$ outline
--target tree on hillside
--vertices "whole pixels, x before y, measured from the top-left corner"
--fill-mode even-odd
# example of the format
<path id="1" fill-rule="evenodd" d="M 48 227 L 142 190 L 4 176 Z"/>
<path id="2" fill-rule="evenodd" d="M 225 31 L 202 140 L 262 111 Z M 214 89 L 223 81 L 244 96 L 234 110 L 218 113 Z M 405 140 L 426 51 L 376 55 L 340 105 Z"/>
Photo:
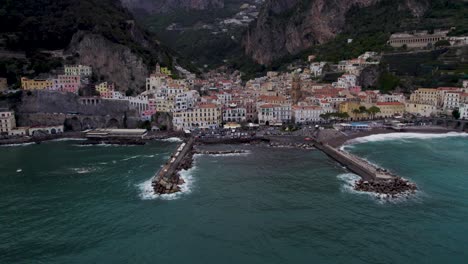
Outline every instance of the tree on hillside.
<path id="1" fill-rule="evenodd" d="M 460 113 L 458 109 L 454 109 L 452 112 L 452 116 L 456 119 L 459 119 L 460 117 Z"/>
<path id="2" fill-rule="evenodd" d="M 446 47 L 451 46 L 450 42 L 447 40 L 440 40 L 438 41 L 433 45 L 437 48 L 440 47 Z"/>
<path id="3" fill-rule="evenodd" d="M 372 119 L 374 119 L 376 114 L 381 112 L 380 108 L 376 106 L 373 106 L 368 109 L 368 113 L 371 115 Z"/>

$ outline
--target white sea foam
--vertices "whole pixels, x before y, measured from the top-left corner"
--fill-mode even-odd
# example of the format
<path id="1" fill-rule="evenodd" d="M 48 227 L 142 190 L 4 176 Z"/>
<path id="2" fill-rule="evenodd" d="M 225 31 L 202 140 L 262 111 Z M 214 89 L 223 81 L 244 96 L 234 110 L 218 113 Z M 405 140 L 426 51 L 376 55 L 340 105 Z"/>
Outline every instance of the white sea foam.
<path id="1" fill-rule="evenodd" d="M 71 170 L 78 174 L 85 174 L 90 173 L 96 171 L 96 168 L 88 167 L 83 167 L 81 168 L 71 168 Z"/>
<path id="2" fill-rule="evenodd" d="M 413 201 L 413 202 L 421 200 L 422 194 L 419 190 L 415 194 L 411 193 L 403 193 L 395 197 L 391 197 L 386 194 L 382 194 L 371 192 L 367 192 L 355 190 L 356 181 L 360 180 L 360 177 L 358 175 L 351 173 L 343 173 L 345 174 L 340 174 L 336 177 L 343 183 L 341 187 L 341 191 L 348 193 L 362 195 L 366 195 L 370 197 L 370 198 L 378 203 L 382 204 L 391 203 L 398 203 L 405 202 L 409 200 Z"/>
<path id="3" fill-rule="evenodd" d="M 87 139 L 81 138 L 60 138 L 56 139 L 49 140 L 47 141 L 54 142 L 69 141 L 83 141 Z"/>
<path id="4" fill-rule="evenodd" d="M 432 139 L 436 138 L 459 137 L 468 137 L 468 133 L 449 132 L 444 134 L 422 133 L 399 133 L 379 134 L 367 136 L 359 138 L 353 139 L 347 142 L 347 144 L 356 144 L 370 142 L 374 142 L 394 140 L 417 139 Z"/>
<path id="5" fill-rule="evenodd" d="M 122 159 L 122 161 L 127 161 L 133 159 L 135 159 L 141 157 L 141 155 L 134 155 L 136 156 L 132 156 Z"/>
<path id="6" fill-rule="evenodd" d="M 174 200 L 179 198 L 184 195 L 191 193 L 193 189 L 194 178 L 193 175 L 196 169 L 195 165 L 188 170 L 183 170 L 179 172 L 180 176 L 184 180 L 184 184 L 180 185 L 181 191 L 177 193 L 169 194 L 164 194 L 160 195 L 155 193 L 152 184 L 152 178 L 142 183 L 136 185 L 140 191 L 139 197 L 143 200 L 152 200 L 156 199 L 169 200 Z"/>
<path id="7" fill-rule="evenodd" d="M 74 145 L 72 146 L 79 147 L 97 147 L 95 146 L 102 147 L 133 147 L 138 145 L 129 145 L 115 144 L 111 144 L 101 143 L 99 144 L 88 144 L 78 145 Z"/>
<path id="8" fill-rule="evenodd" d="M 161 139 L 161 141 L 168 142 L 173 142 L 177 143 L 179 142 L 183 142 L 183 140 L 177 137 L 170 137 L 172 138 Z"/>
<path id="9" fill-rule="evenodd" d="M 11 147 L 26 146 L 36 144 L 35 142 L 31 142 L 27 143 L 22 143 L 12 144 L 8 144 L 0 145 L 0 147 Z"/>

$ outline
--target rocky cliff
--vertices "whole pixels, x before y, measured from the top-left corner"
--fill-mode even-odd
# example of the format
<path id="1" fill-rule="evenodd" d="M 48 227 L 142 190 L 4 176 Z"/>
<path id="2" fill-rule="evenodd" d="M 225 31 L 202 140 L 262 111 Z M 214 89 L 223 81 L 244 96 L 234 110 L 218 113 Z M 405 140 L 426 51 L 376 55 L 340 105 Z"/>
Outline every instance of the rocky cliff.
<path id="1" fill-rule="evenodd" d="M 217 8 L 224 8 L 224 0 L 121 0 L 123 5 L 133 11 L 140 11 L 152 14 L 161 13 L 178 10 L 203 10 Z"/>
<path id="2" fill-rule="evenodd" d="M 4 6 L 0 4 L 0 10 L 9 16 L 0 16 L 0 41 L 6 49 L 25 53 L 25 60 L 28 67 L 16 67 L 10 75 L 35 77 L 39 74 L 50 73 L 57 68 L 61 68 L 61 64 L 82 63 L 93 67 L 99 78 L 104 76 L 106 81 L 114 81 L 122 92 L 128 89 L 139 90 L 144 84 L 144 78 L 157 62 L 172 69 L 177 54 L 168 48 L 159 43 L 154 36 L 136 23 L 132 14 L 122 6 L 120 0 L 62 0 L 58 1 L 44 0 L 23 0 L 21 1 L 6 1 Z M 1 68 L 0 75 L 5 75 Z M 65 57 L 60 53 L 63 49 Z"/>
<path id="3" fill-rule="evenodd" d="M 68 54 L 77 56 L 77 63 L 85 65 L 92 65 L 93 70 L 100 79 L 109 80 L 116 83 L 117 89 L 124 92 L 129 89 L 136 91 L 143 90 L 145 83 L 145 79 L 149 74 L 149 67 L 138 54 L 133 51 L 127 46 L 112 42 L 100 35 L 93 34 L 82 32 L 75 34 L 67 51 Z"/>
<path id="4" fill-rule="evenodd" d="M 268 65 L 274 60 L 289 54 L 295 54 L 316 44 L 322 44 L 334 38 L 337 34 L 341 32 L 346 24 L 346 14 L 352 7 L 362 8 L 370 6 L 385 0 L 336 0 L 332 1 L 326 0 L 267 0 L 264 5 L 256 22 L 251 25 L 245 35 L 243 40 L 243 44 L 246 54 L 250 56 L 258 63 Z M 395 0 L 393 5 L 397 8 L 405 8 L 410 10 L 414 16 L 419 16 L 423 14 L 428 2 L 427 0 Z"/>

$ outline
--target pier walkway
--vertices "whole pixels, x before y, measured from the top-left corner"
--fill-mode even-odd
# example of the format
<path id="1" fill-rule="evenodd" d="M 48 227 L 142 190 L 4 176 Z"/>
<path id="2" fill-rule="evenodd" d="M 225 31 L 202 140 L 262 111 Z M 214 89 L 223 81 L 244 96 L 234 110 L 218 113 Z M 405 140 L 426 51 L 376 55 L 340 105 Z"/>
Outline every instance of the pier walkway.
<path id="1" fill-rule="evenodd" d="M 153 187 L 157 193 L 169 193 L 177 191 L 179 182 L 178 172 L 181 164 L 184 160 L 186 156 L 190 154 L 192 150 L 194 142 L 194 138 L 190 138 L 187 142 L 182 143 L 177 149 L 171 156 L 164 166 L 157 172 L 153 178 L 152 183 Z"/>
<path id="2" fill-rule="evenodd" d="M 382 169 L 372 165 L 368 162 L 349 153 L 342 151 L 336 149 L 327 144 L 316 143 L 313 143 L 315 147 L 347 168 L 351 171 L 357 174 L 367 181 L 374 180 L 386 180 L 394 178 L 396 176 L 389 173 Z"/>

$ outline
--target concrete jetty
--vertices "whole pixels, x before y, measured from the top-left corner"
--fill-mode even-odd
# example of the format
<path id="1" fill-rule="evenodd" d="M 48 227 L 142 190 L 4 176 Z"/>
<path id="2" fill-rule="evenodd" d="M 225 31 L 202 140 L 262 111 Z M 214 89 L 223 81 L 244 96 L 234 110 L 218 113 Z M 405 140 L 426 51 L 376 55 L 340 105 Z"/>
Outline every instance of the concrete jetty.
<path id="1" fill-rule="evenodd" d="M 417 189 L 416 185 L 400 177 L 390 173 L 384 169 L 379 168 L 360 158 L 346 152 L 338 150 L 330 145 L 317 142 L 315 141 L 314 146 L 353 172 L 362 177 L 362 179 L 356 182 L 353 189 L 360 191 L 376 193 L 380 195 L 385 195 L 386 198 L 395 198 L 410 194 L 414 194 Z"/>
<path id="2" fill-rule="evenodd" d="M 182 178 L 180 178 L 179 171 L 183 169 L 186 169 L 191 166 L 192 162 L 193 150 L 194 139 L 190 138 L 187 142 L 183 142 L 174 152 L 164 166 L 157 172 L 153 178 L 152 183 L 155 192 L 159 194 L 165 194 L 179 192 L 180 190 L 180 185 L 184 183 Z"/>
<path id="3" fill-rule="evenodd" d="M 351 154 L 343 151 L 338 150 L 334 148 L 327 144 L 315 143 L 314 146 L 321 151 L 341 164 L 346 167 L 351 171 L 359 175 L 365 180 L 369 181 L 374 180 L 387 180 L 393 178 L 397 176 L 391 174 L 380 168 L 374 166 L 366 161 Z"/>

